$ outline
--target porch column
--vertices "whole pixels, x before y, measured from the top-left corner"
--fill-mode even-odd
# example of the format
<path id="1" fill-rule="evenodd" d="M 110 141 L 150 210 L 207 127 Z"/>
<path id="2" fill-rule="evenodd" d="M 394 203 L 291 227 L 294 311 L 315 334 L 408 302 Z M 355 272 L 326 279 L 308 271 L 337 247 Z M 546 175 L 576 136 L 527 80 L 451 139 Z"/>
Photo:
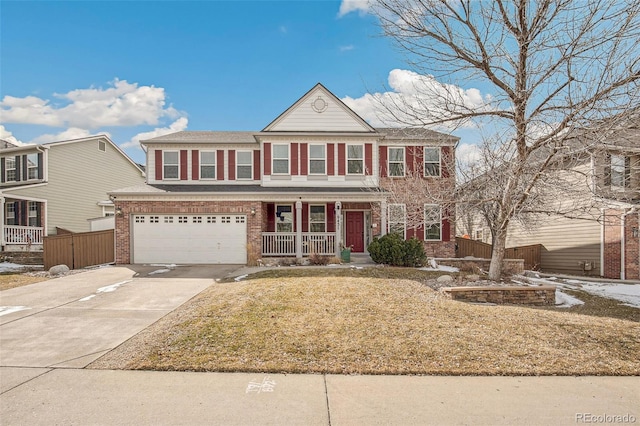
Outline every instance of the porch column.
<path id="1" fill-rule="evenodd" d="M 335 256 L 340 259 L 341 253 L 341 235 L 342 235 L 341 231 L 342 225 L 341 202 L 337 201 L 335 204 L 335 230 L 336 234 L 334 239 L 335 251 Z"/>
<path id="2" fill-rule="evenodd" d="M 296 201 L 296 221 L 295 219 L 296 227 L 296 236 L 295 240 L 296 248 L 296 257 L 301 259 L 302 255 L 302 201 Z"/>
<path id="3" fill-rule="evenodd" d="M 386 235 L 387 231 L 387 202 L 388 201 L 384 200 L 380 202 L 381 214 L 381 226 L 380 235 L 382 236 Z"/>
<path id="4" fill-rule="evenodd" d="M 4 196 L 0 196 L 0 241 L 2 249 L 4 249 L 6 244 L 5 237 L 5 200 Z"/>

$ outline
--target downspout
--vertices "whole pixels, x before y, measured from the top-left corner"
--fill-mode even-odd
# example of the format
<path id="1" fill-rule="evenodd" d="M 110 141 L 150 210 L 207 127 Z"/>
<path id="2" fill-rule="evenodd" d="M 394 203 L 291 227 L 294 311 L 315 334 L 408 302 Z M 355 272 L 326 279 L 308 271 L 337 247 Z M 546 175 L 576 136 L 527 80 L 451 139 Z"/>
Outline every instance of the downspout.
<path id="1" fill-rule="evenodd" d="M 638 207 L 634 207 L 621 215 L 621 262 L 620 279 L 625 281 L 626 277 L 626 257 L 625 253 L 626 245 L 626 234 L 625 236 L 626 218 L 627 216 L 634 213 Z"/>
<path id="2" fill-rule="evenodd" d="M 5 199 L 4 195 L 0 193 L 0 242 L 2 250 L 4 251 L 6 245 L 5 238 L 5 223 L 4 225 L 5 219 Z"/>
<path id="3" fill-rule="evenodd" d="M 607 219 L 604 208 L 601 208 L 600 235 L 600 276 L 604 278 L 605 270 L 604 272 L 605 256 L 605 223 Z"/>

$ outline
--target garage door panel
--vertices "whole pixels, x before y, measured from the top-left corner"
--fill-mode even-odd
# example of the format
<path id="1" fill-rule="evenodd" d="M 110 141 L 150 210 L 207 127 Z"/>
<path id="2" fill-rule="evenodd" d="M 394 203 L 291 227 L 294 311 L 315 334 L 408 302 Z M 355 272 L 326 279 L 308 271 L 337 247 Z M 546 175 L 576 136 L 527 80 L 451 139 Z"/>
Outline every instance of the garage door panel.
<path id="1" fill-rule="evenodd" d="M 133 220 L 133 262 L 138 263 L 246 263 L 246 217 L 237 215 L 134 215 Z"/>

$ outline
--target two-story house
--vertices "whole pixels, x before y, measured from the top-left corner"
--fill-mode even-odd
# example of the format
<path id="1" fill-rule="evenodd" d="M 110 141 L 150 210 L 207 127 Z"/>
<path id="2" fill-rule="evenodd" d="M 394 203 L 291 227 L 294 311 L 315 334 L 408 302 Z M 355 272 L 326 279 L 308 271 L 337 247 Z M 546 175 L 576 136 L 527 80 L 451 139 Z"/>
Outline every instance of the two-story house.
<path id="1" fill-rule="evenodd" d="M 18 146 L 5 143 L 0 150 L 0 234 L 2 238 L 2 249 L 6 251 L 41 250 L 44 236 L 57 234 L 58 228 L 73 232 L 82 232 L 114 227 L 113 219 L 114 207 L 107 194 L 112 188 L 145 183 L 144 171 L 105 135 L 84 138 L 50 143 Z M 105 225 L 104 220 L 112 222 Z"/>
<path id="2" fill-rule="evenodd" d="M 429 162 L 423 167 L 425 184 L 441 186 L 445 183 L 453 194 L 456 174 L 441 159 L 453 155 L 457 138 L 428 130 L 414 128 L 409 132 L 373 128 L 322 85 L 318 84 L 259 132 L 184 131 L 142 141 L 147 153 L 147 184 L 110 192 L 116 206 L 116 263 L 176 262 L 189 264 L 206 263 L 252 263 L 264 256 L 339 255 L 341 247 L 350 247 L 354 253 L 364 253 L 374 236 L 386 233 L 389 227 L 387 198 L 381 184 L 382 179 L 403 179 L 405 169 L 417 160 Z M 436 209 L 440 220 L 411 234 L 422 240 L 431 255 L 454 256 L 455 239 L 450 230 L 449 219 L 432 200 L 423 200 L 432 218 Z M 396 218 L 392 226 L 396 229 L 403 224 Z"/>

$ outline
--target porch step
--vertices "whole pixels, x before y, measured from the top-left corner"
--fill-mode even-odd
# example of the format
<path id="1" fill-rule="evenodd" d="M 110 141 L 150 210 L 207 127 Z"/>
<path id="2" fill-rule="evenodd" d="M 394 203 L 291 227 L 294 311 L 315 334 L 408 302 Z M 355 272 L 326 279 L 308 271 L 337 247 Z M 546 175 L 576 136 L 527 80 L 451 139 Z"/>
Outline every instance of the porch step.
<path id="1" fill-rule="evenodd" d="M 0 253 L 0 261 L 13 263 L 21 265 L 42 265 L 44 264 L 42 251 L 4 251 Z"/>

